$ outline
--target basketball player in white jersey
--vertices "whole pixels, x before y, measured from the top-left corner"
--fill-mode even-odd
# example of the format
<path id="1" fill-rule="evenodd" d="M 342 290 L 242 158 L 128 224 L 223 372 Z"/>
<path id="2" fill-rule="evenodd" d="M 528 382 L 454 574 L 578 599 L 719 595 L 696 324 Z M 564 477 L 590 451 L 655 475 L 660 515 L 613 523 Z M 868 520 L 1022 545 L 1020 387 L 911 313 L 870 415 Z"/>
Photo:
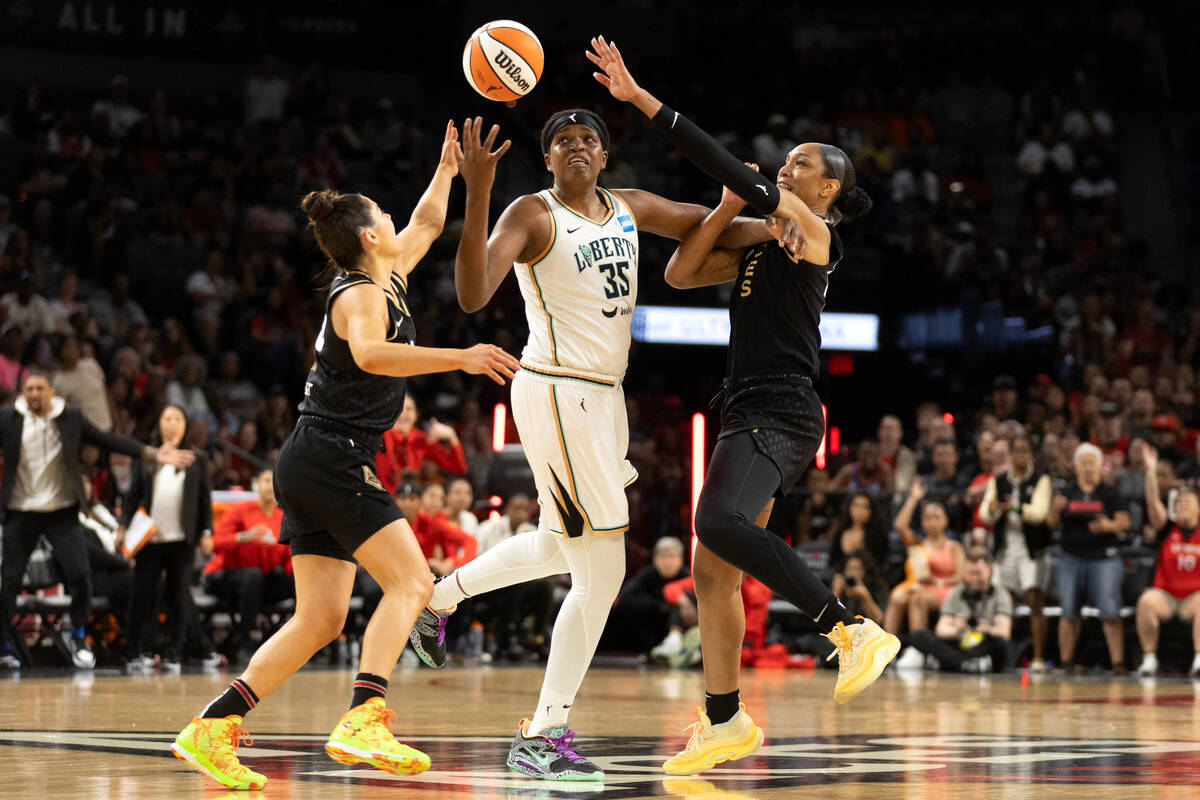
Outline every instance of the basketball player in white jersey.
<path id="1" fill-rule="evenodd" d="M 459 305 L 469 313 L 484 307 L 514 264 L 525 305 L 530 334 L 512 390 L 513 413 L 537 486 L 541 513 L 538 531 L 509 539 L 440 580 L 410 639 L 419 656 L 432 667 L 445 665 L 444 619 L 462 599 L 521 582 L 570 571 L 573 583 L 554 626 L 546 674 L 534 715 L 521 723 L 508 758 L 508 767 L 533 777 L 557 780 L 603 780 L 601 769 L 574 751 L 567 718 L 624 577 L 628 509 L 625 489 L 638 475 L 627 459 L 628 428 L 622 382 L 627 365 L 633 307 L 637 296 L 639 230 L 679 240 L 709 212 L 702 206 L 677 203 L 640 190 L 606 190 L 597 184 L 608 158 L 609 134 L 604 122 L 589 110 L 570 109 L 553 114 L 542 130 L 541 148 L 554 187 L 516 199 L 501 215 L 489 239 L 487 230 L 490 196 L 496 165 L 511 144 L 508 140 L 493 152 L 499 129 L 495 125 L 481 143 L 481 118 L 465 121 L 461 172 L 467 184 L 466 218 L 454 268 Z M 762 220 L 739 218 L 725 232 L 726 247 L 746 246 L 772 238 Z"/>

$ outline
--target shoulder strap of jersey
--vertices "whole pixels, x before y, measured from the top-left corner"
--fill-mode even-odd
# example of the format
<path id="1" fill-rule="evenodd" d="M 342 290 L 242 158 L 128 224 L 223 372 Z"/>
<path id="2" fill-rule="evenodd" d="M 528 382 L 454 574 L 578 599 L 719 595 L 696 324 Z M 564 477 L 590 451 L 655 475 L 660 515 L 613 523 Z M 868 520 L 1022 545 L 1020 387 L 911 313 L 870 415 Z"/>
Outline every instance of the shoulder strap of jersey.
<path id="1" fill-rule="evenodd" d="M 327 299 L 326 310 L 328 310 L 336 296 L 345 290 L 354 286 L 373 282 L 367 274 L 356 270 L 357 271 L 350 271 L 335 278 L 330 287 Z"/>

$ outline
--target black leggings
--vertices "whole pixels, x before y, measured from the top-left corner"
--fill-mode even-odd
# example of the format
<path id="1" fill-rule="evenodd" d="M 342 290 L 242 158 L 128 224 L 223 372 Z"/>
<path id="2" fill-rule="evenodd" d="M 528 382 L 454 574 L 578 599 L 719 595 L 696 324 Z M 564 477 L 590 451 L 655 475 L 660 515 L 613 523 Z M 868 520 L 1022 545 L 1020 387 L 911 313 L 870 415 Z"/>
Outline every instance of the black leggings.
<path id="1" fill-rule="evenodd" d="M 190 591 L 193 546 L 185 540 L 176 542 L 147 544 L 137 553 L 133 575 L 131 608 L 130 655 L 135 656 L 149 652 L 156 643 L 158 603 L 160 580 L 165 571 L 165 579 L 162 595 L 166 605 L 170 624 L 168 646 L 177 656 L 182 655 L 192 606 Z"/>
<path id="2" fill-rule="evenodd" d="M 755 519 L 780 486 L 782 476 L 773 461 L 759 451 L 750 433 L 746 431 L 720 438 L 715 447 L 697 507 L 695 522 L 698 539 L 718 557 L 758 580 L 786 599 L 827 629 L 831 629 L 839 620 L 851 625 L 855 620 L 836 599 L 828 587 L 812 573 L 796 551 L 780 537 L 754 524 Z"/>

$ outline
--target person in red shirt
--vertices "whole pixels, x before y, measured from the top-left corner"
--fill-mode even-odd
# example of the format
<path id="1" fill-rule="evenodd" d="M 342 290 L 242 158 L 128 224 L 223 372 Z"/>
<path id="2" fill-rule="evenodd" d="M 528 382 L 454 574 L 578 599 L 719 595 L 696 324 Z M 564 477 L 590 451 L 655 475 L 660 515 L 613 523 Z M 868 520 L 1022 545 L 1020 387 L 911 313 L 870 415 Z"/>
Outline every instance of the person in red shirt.
<path id="1" fill-rule="evenodd" d="M 1189 673 L 1192 678 L 1200 677 L 1200 561 L 1200 498 L 1192 488 L 1180 490 L 1174 499 L 1174 519 L 1172 523 L 1160 496 L 1157 478 L 1158 453 L 1154 448 L 1146 447 L 1143 454 L 1146 465 L 1145 495 L 1148 522 L 1159 531 L 1160 548 L 1157 568 L 1153 584 L 1143 592 L 1137 603 L 1136 616 L 1137 631 L 1143 651 L 1143 660 L 1137 673 L 1143 676 L 1153 676 L 1158 671 L 1157 648 L 1161 623 L 1175 617 L 1191 623 L 1195 655 Z"/>
<path id="2" fill-rule="evenodd" d="M 421 494 L 416 486 L 407 483 L 400 486 L 395 495 L 397 504 L 412 528 L 423 553 L 428 560 L 431 570 L 437 575 L 443 575 L 475 558 L 477 551 L 477 541 L 440 514 L 431 514 L 420 510 Z"/>
<path id="3" fill-rule="evenodd" d="M 452 427 L 431 418 L 428 432 L 415 428 L 419 411 L 412 394 L 407 394 L 403 408 L 392 429 L 384 433 L 382 450 L 376 455 L 376 474 L 387 490 L 394 493 L 402 482 L 402 474 L 406 469 L 419 472 L 423 463 L 428 460 L 447 472 L 457 475 L 465 474 L 467 467 L 465 454 L 456 432 Z"/>
<path id="4" fill-rule="evenodd" d="M 248 656 L 252 632 L 256 630 L 258 615 L 264 606 L 295 595 L 289 546 L 277 543 L 284 513 L 275 502 L 272 471 L 266 469 L 253 481 L 258 498 L 238 503 L 227 510 L 215 527 L 211 540 L 213 556 L 205 568 L 204 589 L 237 614 L 237 625 L 231 638 L 227 654 L 233 663 L 242 663 Z"/>

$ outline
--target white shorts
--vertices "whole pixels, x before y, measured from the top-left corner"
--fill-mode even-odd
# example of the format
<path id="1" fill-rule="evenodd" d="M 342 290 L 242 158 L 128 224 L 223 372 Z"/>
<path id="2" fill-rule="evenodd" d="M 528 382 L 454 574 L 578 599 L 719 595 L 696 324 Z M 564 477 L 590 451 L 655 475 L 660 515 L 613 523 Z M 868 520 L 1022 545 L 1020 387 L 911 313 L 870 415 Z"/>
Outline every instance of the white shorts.
<path id="1" fill-rule="evenodd" d="M 1023 601 L 1024 595 L 1029 589 L 1039 589 L 1044 593 L 1048 587 L 1051 569 L 1049 560 L 1044 552 L 1041 557 L 1035 558 L 1029 554 L 1024 536 L 1018 533 L 1008 533 L 1005 538 L 1005 548 L 996 566 L 996 574 L 995 583 L 1009 590 L 1018 602 Z"/>
<path id="2" fill-rule="evenodd" d="M 539 369 L 525 364 L 513 380 L 511 392 L 513 414 L 527 459 L 534 475 L 543 519 L 540 529 L 571 538 L 586 533 L 622 533 L 629 528 L 629 512 L 625 488 L 637 478 L 637 472 L 626 458 L 629 441 L 628 421 L 623 390 L 620 384 L 607 385 L 590 377 L 550 377 L 531 370 Z"/>

